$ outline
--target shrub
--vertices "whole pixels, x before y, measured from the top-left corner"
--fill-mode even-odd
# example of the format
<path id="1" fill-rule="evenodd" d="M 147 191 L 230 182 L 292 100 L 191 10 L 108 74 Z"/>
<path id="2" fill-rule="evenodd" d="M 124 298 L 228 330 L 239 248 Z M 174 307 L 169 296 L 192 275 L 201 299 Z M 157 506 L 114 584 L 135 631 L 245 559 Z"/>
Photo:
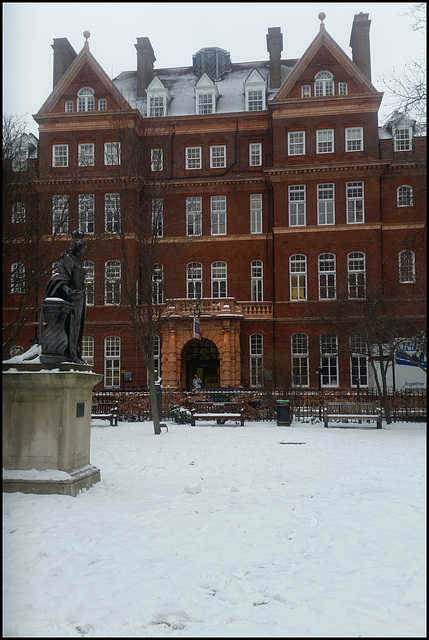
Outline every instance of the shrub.
<path id="1" fill-rule="evenodd" d="M 178 424 L 191 424 L 191 415 L 188 409 L 180 406 L 172 406 L 170 410 L 170 416 L 173 421 Z"/>

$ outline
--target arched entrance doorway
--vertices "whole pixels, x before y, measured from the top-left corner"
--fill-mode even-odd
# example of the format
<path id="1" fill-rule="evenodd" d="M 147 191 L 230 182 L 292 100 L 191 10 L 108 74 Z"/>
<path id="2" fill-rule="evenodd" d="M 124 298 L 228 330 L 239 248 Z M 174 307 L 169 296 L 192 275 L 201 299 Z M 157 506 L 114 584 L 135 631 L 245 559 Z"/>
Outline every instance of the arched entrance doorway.
<path id="1" fill-rule="evenodd" d="M 203 387 L 208 388 L 219 387 L 220 375 L 220 363 L 219 352 L 216 345 L 211 341 L 204 338 L 199 340 L 194 340 L 185 345 L 184 349 L 186 364 L 186 389 L 192 390 L 192 380 L 195 373 L 199 376 L 203 383 Z"/>

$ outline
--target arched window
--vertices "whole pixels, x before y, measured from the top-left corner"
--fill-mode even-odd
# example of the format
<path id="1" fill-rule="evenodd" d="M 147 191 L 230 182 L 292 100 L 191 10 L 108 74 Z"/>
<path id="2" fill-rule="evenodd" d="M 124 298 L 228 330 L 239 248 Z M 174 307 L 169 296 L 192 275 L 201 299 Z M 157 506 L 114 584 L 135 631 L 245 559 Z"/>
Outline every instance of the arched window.
<path id="1" fill-rule="evenodd" d="M 202 298 L 202 263 L 193 262 L 188 264 L 186 268 L 186 278 L 187 294 L 187 298 Z"/>
<path id="2" fill-rule="evenodd" d="M 80 112 L 95 111 L 95 106 L 94 91 L 89 87 L 84 87 L 79 90 L 78 94 L 77 103 L 77 111 Z"/>
<path id="3" fill-rule="evenodd" d="M 211 264 L 211 278 L 212 298 L 227 298 L 227 266 L 225 262 L 218 261 Z"/>
<path id="4" fill-rule="evenodd" d="M 308 386 L 309 384 L 308 369 L 309 371 L 308 362 L 308 336 L 303 333 L 296 333 L 291 335 L 291 362 L 292 382 L 293 386 L 299 387 Z"/>
<path id="5" fill-rule="evenodd" d="M 366 277 L 365 254 L 361 252 L 353 252 L 348 255 L 347 259 L 348 269 L 348 295 L 349 299 L 365 299 L 366 293 Z"/>
<path id="6" fill-rule="evenodd" d="M 333 95 L 334 91 L 334 86 L 333 75 L 328 71 L 321 71 L 315 76 L 314 89 L 314 96 L 329 96 Z"/>
<path id="7" fill-rule="evenodd" d="M 319 286 L 319 299 L 321 300 L 336 299 L 336 256 L 331 253 L 325 253 L 318 256 Z"/>
<path id="8" fill-rule="evenodd" d="M 415 264 L 415 255 L 414 251 L 410 250 L 402 250 L 399 254 L 399 283 L 413 283 L 416 281 Z"/>
<path id="9" fill-rule="evenodd" d="M 258 302 L 263 300 L 263 265 L 262 261 L 258 260 L 254 260 L 251 264 L 251 301 Z"/>
<path id="10" fill-rule="evenodd" d="M 306 288 L 307 269 L 306 266 L 306 256 L 301 254 L 295 254 L 290 257 L 290 301 L 302 301 L 307 299 Z"/>
<path id="11" fill-rule="evenodd" d="M 413 206 L 413 188 L 408 185 L 402 185 L 397 188 L 397 207 L 408 207 Z"/>
<path id="12" fill-rule="evenodd" d="M 263 381 L 263 336 L 260 334 L 252 334 L 250 337 L 250 387 L 260 387 Z"/>

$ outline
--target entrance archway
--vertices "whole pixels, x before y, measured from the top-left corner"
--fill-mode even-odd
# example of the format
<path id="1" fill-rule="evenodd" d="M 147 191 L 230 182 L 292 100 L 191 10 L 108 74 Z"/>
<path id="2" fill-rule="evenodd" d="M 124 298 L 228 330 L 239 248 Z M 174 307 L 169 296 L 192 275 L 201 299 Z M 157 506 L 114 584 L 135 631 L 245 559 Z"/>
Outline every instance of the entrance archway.
<path id="1" fill-rule="evenodd" d="M 219 387 L 220 377 L 220 361 L 219 352 L 216 344 L 209 340 L 204 339 L 194 340 L 185 345 L 184 350 L 186 365 L 186 389 L 192 390 L 192 380 L 195 373 L 200 377 L 203 383 L 203 387 L 208 388 Z"/>

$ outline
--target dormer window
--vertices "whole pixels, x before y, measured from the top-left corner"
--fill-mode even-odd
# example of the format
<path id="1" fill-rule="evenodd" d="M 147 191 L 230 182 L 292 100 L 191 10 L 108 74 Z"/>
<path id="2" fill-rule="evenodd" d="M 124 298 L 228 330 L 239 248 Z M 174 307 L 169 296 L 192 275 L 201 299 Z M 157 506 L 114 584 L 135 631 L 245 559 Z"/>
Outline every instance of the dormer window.
<path id="1" fill-rule="evenodd" d="M 147 113 L 149 117 L 163 117 L 167 115 L 167 110 L 169 99 L 169 93 L 167 89 L 158 77 L 155 77 L 146 90 L 147 98 L 148 98 Z"/>
<path id="2" fill-rule="evenodd" d="M 216 112 L 216 99 L 218 95 L 217 87 L 207 74 L 203 72 L 203 74 L 197 83 L 195 88 L 196 102 L 196 114 L 202 115 L 211 114 Z"/>
<path id="3" fill-rule="evenodd" d="M 394 138 L 394 151 L 410 151 L 412 148 L 412 127 L 398 127 L 394 128 L 393 132 Z"/>
<path id="4" fill-rule="evenodd" d="M 78 92 L 77 107 L 78 105 L 77 112 L 87 112 L 95 110 L 95 106 L 94 91 L 89 87 L 84 87 Z"/>
<path id="5" fill-rule="evenodd" d="M 245 111 L 261 111 L 266 109 L 266 85 L 265 81 L 261 75 L 257 70 L 253 70 L 244 83 L 245 95 Z"/>
<path id="6" fill-rule="evenodd" d="M 314 94 L 316 97 L 325 96 L 330 96 L 334 94 L 334 86 L 333 75 L 328 71 L 320 71 L 315 77 L 314 90 Z"/>

